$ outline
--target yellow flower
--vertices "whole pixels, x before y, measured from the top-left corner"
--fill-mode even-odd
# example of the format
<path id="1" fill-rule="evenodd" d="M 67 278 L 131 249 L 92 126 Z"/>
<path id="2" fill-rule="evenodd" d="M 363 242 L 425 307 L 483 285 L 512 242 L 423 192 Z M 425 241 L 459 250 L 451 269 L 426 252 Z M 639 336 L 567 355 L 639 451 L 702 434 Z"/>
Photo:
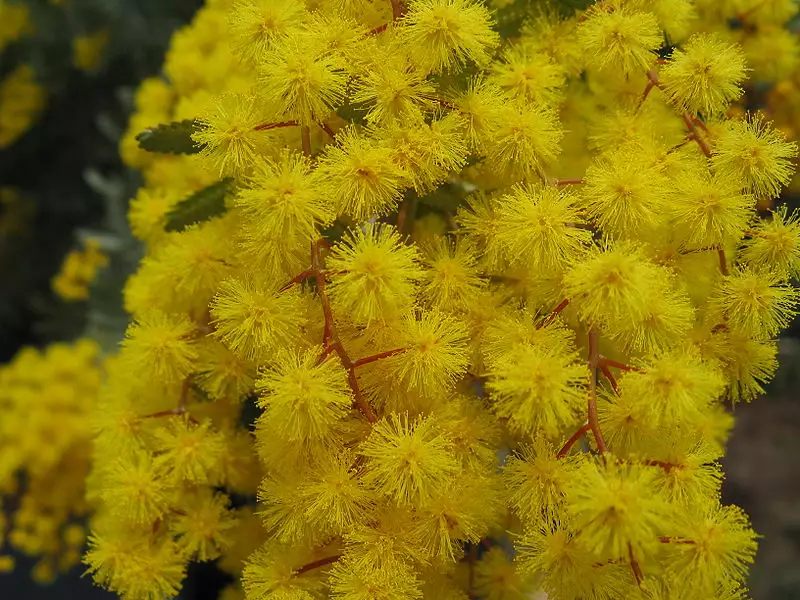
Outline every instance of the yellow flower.
<path id="1" fill-rule="evenodd" d="M 499 42 L 499 38 L 493 29 L 490 14 L 484 6 L 474 0 L 410 0 L 407 14 L 403 18 L 404 28 L 401 33 L 412 52 L 415 60 L 424 71 L 438 72 L 468 60 L 481 65 L 488 61 L 490 53 Z"/>
<path id="2" fill-rule="evenodd" d="M 741 181 L 744 189 L 759 197 L 773 198 L 779 194 L 782 186 L 787 185 L 795 170 L 794 160 L 798 153 L 797 145 L 792 142 L 787 142 L 784 135 L 777 130 L 761 116 L 749 114 L 744 120 L 726 122 L 715 143 L 711 160 L 712 167 L 717 175 L 724 179 Z"/>
<path id="3" fill-rule="evenodd" d="M 624 5 L 613 6 L 595 5 L 587 12 L 585 20 L 578 26 L 578 35 L 588 59 L 589 64 L 606 70 L 619 69 L 623 74 L 645 73 L 654 63 L 656 57 L 654 51 L 661 45 L 662 41 L 657 20 L 652 13 L 635 11 Z"/>
<path id="4" fill-rule="evenodd" d="M 83 71 L 89 72 L 97 70 L 101 62 L 103 53 L 109 41 L 110 33 L 108 29 L 105 28 L 88 35 L 75 37 L 72 42 L 73 46 L 73 62 L 74 66 Z"/>
<path id="5" fill-rule="evenodd" d="M 740 86 L 746 78 L 747 68 L 743 52 L 740 47 L 726 43 L 713 35 L 696 34 L 690 38 L 683 49 L 676 49 L 667 65 L 661 71 L 660 76 L 666 92 L 674 102 L 684 109 L 694 113 L 701 113 L 708 116 L 724 111 L 731 102 L 741 97 L 744 92 Z"/>
<path id="6" fill-rule="evenodd" d="M 367 224 L 361 229 L 349 232 L 343 242 L 335 246 L 327 262 L 328 267 L 331 271 L 329 291 L 334 308 L 341 314 L 356 322 L 368 324 L 377 319 L 386 319 L 404 312 L 410 308 L 414 301 L 414 281 L 420 278 L 422 272 L 419 266 L 419 254 L 413 247 L 402 244 L 401 238 L 391 226 Z"/>
<path id="7" fill-rule="evenodd" d="M 435 421 L 431 416 L 410 421 L 409 416 L 392 413 L 374 425 L 369 436 L 361 445 L 358 452 L 368 459 L 363 477 L 364 483 L 379 493 L 391 498 L 401 506 L 428 500 L 442 492 L 449 482 L 458 473 L 458 465 L 451 452 L 452 442 L 440 434 Z"/>

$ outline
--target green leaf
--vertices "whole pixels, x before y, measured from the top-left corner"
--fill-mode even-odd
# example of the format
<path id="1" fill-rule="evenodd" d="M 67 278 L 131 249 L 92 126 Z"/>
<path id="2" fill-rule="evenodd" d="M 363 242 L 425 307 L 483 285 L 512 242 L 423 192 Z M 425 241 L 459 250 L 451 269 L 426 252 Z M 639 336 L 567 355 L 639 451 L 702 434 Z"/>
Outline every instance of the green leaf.
<path id="1" fill-rule="evenodd" d="M 159 125 L 147 129 L 135 136 L 140 148 L 150 152 L 178 154 L 196 154 L 202 149 L 202 145 L 193 140 L 192 134 L 203 129 L 203 125 L 197 119 L 188 119 L 182 121 Z"/>
<path id="2" fill-rule="evenodd" d="M 165 231 L 181 231 L 193 224 L 206 221 L 224 213 L 226 209 L 224 199 L 233 182 L 233 178 L 225 178 L 196 192 L 180 202 L 166 215 Z"/>

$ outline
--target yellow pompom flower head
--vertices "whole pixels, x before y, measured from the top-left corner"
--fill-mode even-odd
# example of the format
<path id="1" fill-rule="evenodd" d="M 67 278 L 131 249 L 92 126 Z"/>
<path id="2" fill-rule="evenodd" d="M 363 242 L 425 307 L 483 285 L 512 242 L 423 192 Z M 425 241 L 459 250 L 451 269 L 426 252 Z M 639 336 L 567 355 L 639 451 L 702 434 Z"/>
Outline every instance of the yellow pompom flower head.
<path id="1" fill-rule="evenodd" d="M 675 49 L 668 63 L 661 71 L 660 77 L 666 92 L 673 101 L 685 110 L 710 116 L 725 110 L 731 102 L 738 99 L 744 93 L 740 86 L 746 77 L 747 69 L 742 50 L 737 46 L 728 44 L 713 36 L 697 35 L 689 39 L 683 49 Z"/>
<path id="2" fill-rule="evenodd" d="M 414 248 L 403 244 L 397 232 L 391 226 L 367 224 L 363 228 L 350 232 L 342 243 L 337 244 L 333 249 L 327 263 L 332 273 L 329 289 L 333 306 L 356 322 L 367 324 L 374 320 L 399 315 L 410 308 L 414 301 L 414 282 L 423 275 L 419 266 L 419 255 Z"/>
<path id="3" fill-rule="evenodd" d="M 579 38 L 588 55 L 589 64 L 604 69 L 619 69 L 623 74 L 644 73 L 654 64 L 656 56 L 654 51 L 661 46 L 662 40 L 657 20 L 652 13 L 635 11 L 619 3 L 613 3 L 619 6 L 603 3 L 592 6 L 578 29 Z"/>
<path id="4" fill-rule="evenodd" d="M 470 60 L 483 65 L 489 58 L 489 54 L 499 42 L 498 35 L 492 30 L 489 12 L 482 4 L 473 0 L 411 0 L 408 4 L 408 10 L 402 22 L 405 27 L 401 34 L 405 37 L 415 59 L 424 70 L 436 72 L 446 69 L 466 60 Z"/>
<path id="5" fill-rule="evenodd" d="M 740 179 L 745 189 L 757 196 L 771 198 L 778 194 L 782 186 L 786 185 L 794 172 L 795 166 L 793 162 L 798 154 L 797 144 L 787 141 L 783 135 L 761 116 L 757 115 L 741 120 L 728 122 L 718 138 L 714 147 L 711 162 L 716 174 L 724 178 Z"/>

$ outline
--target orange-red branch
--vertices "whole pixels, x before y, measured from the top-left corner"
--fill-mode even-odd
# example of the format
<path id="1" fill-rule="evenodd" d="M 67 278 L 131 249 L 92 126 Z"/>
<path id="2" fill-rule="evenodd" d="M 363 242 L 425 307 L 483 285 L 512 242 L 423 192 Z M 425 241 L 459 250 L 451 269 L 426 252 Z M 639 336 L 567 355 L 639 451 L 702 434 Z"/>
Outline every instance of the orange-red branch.
<path id="1" fill-rule="evenodd" d="M 299 122 L 295 121 L 286 121 L 282 122 L 265 123 L 254 127 L 254 131 L 264 131 L 279 128 L 297 126 Z"/>
<path id="2" fill-rule="evenodd" d="M 335 133 L 332 129 L 327 123 L 320 121 L 317 123 L 322 130 L 330 137 L 335 140 Z"/>
<path id="3" fill-rule="evenodd" d="M 310 127 L 308 126 L 301 126 L 301 143 L 303 154 L 307 157 L 311 157 L 311 150 Z"/>
<path id="4" fill-rule="evenodd" d="M 596 327 L 592 327 L 588 334 L 590 387 L 587 408 L 588 415 L 587 419 L 598 449 L 603 454 L 609 451 L 606 445 L 599 426 L 597 407 L 597 373 L 600 361 L 599 344 L 599 332 Z"/>
<path id="5" fill-rule="evenodd" d="M 554 308 L 548 316 L 537 328 L 542 328 L 548 326 L 554 322 L 558 314 L 560 313 L 569 305 L 570 301 L 569 299 L 563 299 L 559 305 Z"/>
<path id="6" fill-rule="evenodd" d="M 667 462 L 663 461 L 653 460 L 646 460 L 643 464 L 650 466 L 655 466 L 660 468 L 667 472 L 674 470 L 683 468 L 682 465 Z"/>
<path id="7" fill-rule="evenodd" d="M 717 250 L 720 269 L 721 273 L 725 276 L 729 276 L 729 271 L 727 263 L 727 259 L 726 254 L 723 248 L 718 248 Z"/>
<path id="8" fill-rule="evenodd" d="M 681 538 L 670 537 L 666 536 L 659 537 L 659 542 L 664 543 L 687 544 L 692 544 L 696 543 L 692 540 L 689 540 Z"/>
<path id="9" fill-rule="evenodd" d="M 377 35 L 381 33 L 387 29 L 389 24 L 385 23 L 386 24 L 381 25 L 370 31 L 365 34 L 368 36 L 372 36 Z"/>
<path id="10" fill-rule="evenodd" d="M 556 458 L 564 458 L 568 453 L 572 446 L 584 435 L 591 429 L 588 423 L 577 430 L 567 441 L 558 453 L 557 452 Z"/>
<path id="11" fill-rule="evenodd" d="M 291 280 L 282 286 L 279 291 L 281 292 L 285 291 L 289 289 L 293 286 L 315 275 L 314 271 L 310 269 L 305 271 L 304 271 L 296 276 Z"/>
<path id="12" fill-rule="evenodd" d="M 407 348 L 398 348 L 391 350 L 387 351 L 374 355 L 361 358 L 353 362 L 353 369 L 363 365 L 378 361 L 379 360 L 407 352 Z"/>
<path id="13" fill-rule="evenodd" d="M 293 572 L 295 576 L 301 575 L 309 571 L 319 568 L 323 567 L 336 562 L 340 559 L 342 555 L 340 554 L 324 558 L 305 564 Z"/>
<path id="14" fill-rule="evenodd" d="M 332 311 L 326 292 L 325 274 L 322 268 L 322 261 L 320 249 L 323 241 L 319 241 L 312 244 L 312 272 L 315 278 L 317 286 L 317 291 L 323 310 L 324 321 L 323 346 L 326 346 L 326 354 L 332 349 L 337 353 L 348 374 L 348 379 L 354 398 L 354 403 L 370 423 L 374 423 L 378 420 L 372 408 L 362 395 L 355 373 L 355 363 L 350 359 L 339 338 L 336 329 Z"/>
<path id="15" fill-rule="evenodd" d="M 637 585 L 641 587 L 643 580 L 643 574 L 640 566 L 638 562 L 634 556 L 632 545 L 628 543 L 629 556 L 631 568 L 635 579 L 637 583 Z"/>
<path id="16" fill-rule="evenodd" d="M 602 373 L 608 381 L 615 393 L 619 396 L 619 387 L 617 382 L 613 374 L 610 370 L 608 366 L 601 361 L 600 365 L 599 365 Z"/>
<path id="17" fill-rule="evenodd" d="M 684 111 L 681 115 L 686 125 L 686 126 L 693 138 L 697 143 L 705 156 L 710 157 L 711 155 L 711 149 L 707 142 L 697 129 L 693 117 L 688 112 Z"/>
<path id="18" fill-rule="evenodd" d="M 644 371 L 635 367 L 630 366 L 601 356 L 599 360 L 599 364 L 609 367 L 613 367 L 619 369 L 623 371 L 633 372 L 644 373 Z"/>
<path id="19" fill-rule="evenodd" d="M 398 20 L 402 16 L 403 12 L 403 8 L 401 0 L 390 0 L 391 3 L 393 20 Z"/>

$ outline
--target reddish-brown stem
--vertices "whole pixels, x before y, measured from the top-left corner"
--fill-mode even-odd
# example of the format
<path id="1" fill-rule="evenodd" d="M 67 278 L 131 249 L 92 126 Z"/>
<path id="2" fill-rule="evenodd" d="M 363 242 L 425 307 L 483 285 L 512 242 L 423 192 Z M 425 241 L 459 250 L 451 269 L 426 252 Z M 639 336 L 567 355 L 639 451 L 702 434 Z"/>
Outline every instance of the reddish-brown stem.
<path id="1" fill-rule="evenodd" d="M 403 12 L 403 7 L 400 0 L 390 0 L 391 3 L 393 20 L 397 20 L 402 16 Z"/>
<path id="2" fill-rule="evenodd" d="M 573 445 L 586 433 L 591 429 L 588 423 L 586 423 L 575 432 L 567 441 L 559 451 L 556 456 L 556 458 L 562 458 L 566 456 Z"/>
<path id="3" fill-rule="evenodd" d="M 188 378 L 185 378 L 182 383 L 181 391 L 177 407 L 181 412 L 185 412 L 187 407 L 188 401 L 188 397 L 190 389 L 190 382 Z"/>
<path id="4" fill-rule="evenodd" d="M 651 69 L 648 73 L 648 82 L 651 88 L 656 87 L 662 90 L 664 89 L 664 87 L 660 80 L 657 72 Z"/>
<path id="5" fill-rule="evenodd" d="M 308 157 L 312 156 L 311 155 L 310 126 L 301 126 L 301 142 L 303 154 Z"/>
<path id="6" fill-rule="evenodd" d="M 421 97 L 427 100 L 438 103 L 439 105 L 452 110 L 457 110 L 457 107 L 449 101 L 433 96 L 422 95 Z"/>
<path id="7" fill-rule="evenodd" d="M 406 352 L 408 350 L 405 348 L 398 348 L 391 350 L 387 351 L 374 355 L 362 358 L 357 360 L 353 362 L 353 369 L 363 365 L 378 361 L 379 360 L 393 356 Z"/>
<path id="8" fill-rule="evenodd" d="M 696 543 L 692 540 L 689 540 L 672 537 L 664 536 L 659 537 L 659 542 L 664 543 L 687 544 L 692 544 Z"/>
<path id="9" fill-rule="evenodd" d="M 286 121 L 282 122 L 265 123 L 254 127 L 254 131 L 262 131 L 269 130 L 277 128 L 289 127 L 298 125 L 298 121 Z"/>
<path id="10" fill-rule="evenodd" d="M 336 562 L 343 556 L 339 554 L 314 561 L 306 564 L 300 567 L 294 571 L 294 576 L 298 576 L 303 574 L 307 572 L 318 568 L 323 567 Z"/>
<path id="11" fill-rule="evenodd" d="M 681 115 L 687 128 L 695 141 L 696 141 L 704 155 L 710 158 L 711 154 L 711 149 L 704 137 L 698 132 L 692 116 L 688 112 L 684 111 Z"/>
<path id="12" fill-rule="evenodd" d="M 680 465 L 663 461 L 653 460 L 646 460 L 643 464 L 650 466 L 655 466 L 660 468 L 667 472 L 677 469 L 681 469 L 683 467 Z"/>
<path id="13" fill-rule="evenodd" d="M 703 248 L 685 249 L 679 250 L 679 254 L 683 255 L 687 255 L 696 253 L 712 251 L 716 251 L 718 247 L 701 247 Z"/>
<path id="14" fill-rule="evenodd" d="M 569 304 L 570 300 L 568 298 L 561 301 L 558 306 L 553 309 L 546 319 L 539 324 L 536 328 L 542 328 L 548 326 L 554 322 L 558 314 L 562 312 Z"/>
<path id="15" fill-rule="evenodd" d="M 335 133 L 327 123 L 323 122 L 319 121 L 321 122 L 318 122 L 319 127 L 330 137 L 335 140 Z"/>
<path id="16" fill-rule="evenodd" d="M 403 201 L 400 206 L 398 212 L 397 221 L 396 225 L 398 230 L 401 234 L 404 233 L 408 212 L 408 201 Z"/>
<path id="17" fill-rule="evenodd" d="M 640 566 L 638 562 L 634 556 L 632 545 L 628 542 L 628 546 L 630 563 L 633 574 L 638 586 L 641 587 L 643 579 L 643 574 Z"/>
<path id="18" fill-rule="evenodd" d="M 323 351 L 324 352 L 320 355 L 319 362 L 320 362 L 324 361 L 326 357 L 332 353 L 330 352 L 334 352 L 334 348 L 330 346 L 326 346 Z"/>
<path id="19" fill-rule="evenodd" d="M 304 271 L 296 276 L 291 280 L 282 286 L 279 291 L 281 292 L 285 291 L 289 289 L 293 286 L 314 275 L 313 271 L 311 269 Z"/>
<path id="20" fill-rule="evenodd" d="M 185 378 L 182 384 L 181 393 L 176 407 L 172 409 L 157 412 L 142 416 L 143 419 L 158 418 L 176 416 L 187 414 L 188 397 L 191 385 L 189 379 Z M 194 424 L 198 424 L 198 421 L 188 414 L 188 420 Z"/>
<path id="21" fill-rule="evenodd" d="M 158 418 L 170 416 L 176 416 L 181 415 L 185 413 L 185 409 L 177 408 L 166 410 L 144 415 L 140 418 L 146 419 L 153 418 Z"/>
<path id="22" fill-rule="evenodd" d="M 725 276 L 729 276 L 729 271 L 727 263 L 727 258 L 725 252 L 723 248 L 718 248 L 717 250 L 719 262 L 721 273 Z"/>
<path id="23" fill-rule="evenodd" d="M 370 31 L 365 35 L 369 36 L 372 36 L 380 34 L 388 28 L 388 23 L 384 23 L 386 24 L 381 25 Z"/>
<path id="24" fill-rule="evenodd" d="M 654 87 L 653 81 L 649 81 L 638 103 L 636 109 L 637 114 Z"/>
<path id="25" fill-rule="evenodd" d="M 608 367 L 613 367 L 624 371 L 644 373 L 645 372 L 635 367 L 634 367 L 600 356 L 600 363 Z"/>
<path id="26" fill-rule="evenodd" d="M 599 345 L 599 330 L 595 327 L 591 327 L 588 334 L 588 355 L 590 382 L 589 397 L 587 403 L 588 407 L 588 423 L 595 439 L 597 447 L 601 454 L 605 454 L 608 450 L 599 427 L 597 407 L 597 373 L 600 360 Z"/>
<path id="27" fill-rule="evenodd" d="M 692 120 L 694 124 L 702 129 L 706 134 L 710 134 L 710 132 L 708 128 L 704 122 L 700 119 L 695 116 Z"/>
<path id="28" fill-rule="evenodd" d="M 374 423 L 378 420 L 371 406 L 367 403 L 362 394 L 355 373 L 355 366 L 345 350 L 339 338 L 336 330 L 332 312 L 325 288 L 326 284 L 324 273 L 322 269 L 322 260 L 320 250 L 321 242 L 315 242 L 312 246 L 312 271 L 315 277 L 317 286 L 317 292 L 322 306 L 325 323 L 323 337 L 323 345 L 328 346 L 336 352 L 348 373 L 348 381 L 353 393 L 355 406 L 361 411 L 370 423 Z"/>
<path id="29" fill-rule="evenodd" d="M 601 361 L 600 365 L 599 365 L 602 373 L 609 382 L 612 388 L 617 395 L 619 395 L 619 389 L 618 384 L 615 378 L 610 370 L 608 366 Z"/>
<path id="30" fill-rule="evenodd" d="M 694 133 L 690 133 L 685 137 L 683 141 L 677 144 L 666 151 L 666 154 L 670 154 L 678 150 L 695 139 Z"/>
<path id="31" fill-rule="evenodd" d="M 584 179 L 580 178 L 575 178 L 571 179 L 557 179 L 554 181 L 555 185 L 579 185 L 584 183 Z"/>

